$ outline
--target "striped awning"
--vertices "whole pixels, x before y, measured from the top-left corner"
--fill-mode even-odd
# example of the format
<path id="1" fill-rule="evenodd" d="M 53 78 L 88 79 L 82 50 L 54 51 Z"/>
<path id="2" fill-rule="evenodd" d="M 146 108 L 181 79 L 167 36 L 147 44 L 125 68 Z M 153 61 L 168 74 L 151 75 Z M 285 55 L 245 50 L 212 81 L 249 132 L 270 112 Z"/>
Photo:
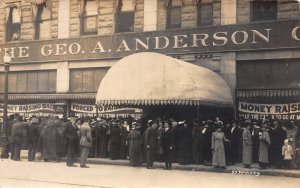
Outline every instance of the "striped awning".
<path id="1" fill-rule="evenodd" d="M 197 106 L 202 105 L 222 107 L 232 107 L 233 105 L 231 90 L 223 78 L 216 73 L 206 68 L 195 65 L 161 54 L 155 53 L 146 52 L 142 53 L 138 53 L 125 57 L 113 66 L 112 66 L 103 79 L 99 87 L 96 100 L 96 103 L 102 105 L 133 105 L 137 106 L 142 105 L 186 105 Z"/>
<path id="2" fill-rule="evenodd" d="M 292 90 L 288 89 L 286 90 L 237 90 L 236 97 L 241 98 L 258 98 L 262 97 L 266 98 L 279 97 L 300 97 L 300 90 Z"/>
<path id="3" fill-rule="evenodd" d="M 96 93 L 84 93 L 80 94 L 9 94 L 8 99 L 9 101 L 24 100 L 95 100 L 96 96 Z M 0 95 L 0 100 L 3 100 L 3 95 Z"/>

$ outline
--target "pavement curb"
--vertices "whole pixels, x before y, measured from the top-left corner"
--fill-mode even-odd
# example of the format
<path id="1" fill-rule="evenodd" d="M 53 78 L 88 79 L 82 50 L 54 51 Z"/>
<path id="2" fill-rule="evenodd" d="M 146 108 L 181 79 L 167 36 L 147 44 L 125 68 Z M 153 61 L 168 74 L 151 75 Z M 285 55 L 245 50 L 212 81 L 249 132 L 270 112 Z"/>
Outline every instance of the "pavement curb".
<path id="1" fill-rule="evenodd" d="M 290 177 L 295 178 L 300 178 L 300 170 L 290 170 L 286 171 L 282 170 L 278 171 L 277 169 L 268 169 L 262 170 L 254 168 L 250 169 L 246 169 L 246 168 L 230 166 L 225 169 L 218 169 L 211 167 L 213 166 L 195 165 L 180 165 L 176 163 L 173 163 L 172 170 L 194 171 L 198 171 L 220 173 L 229 173 L 233 175 L 248 175 L 255 176 L 255 174 L 259 173 L 259 175 L 268 176 Z M 105 158 L 106 159 L 98 158 L 88 158 L 87 163 L 90 164 L 114 165 L 119 166 L 131 166 L 128 160 L 112 160 Z M 164 169 L 164 163 L 161 163 L 155 162 L 153 166 L 154 168 L 159 169 Z M 22 159 L 25 160 L 27 159 L 27 155 L 23 153 L 21 156 Z M 144 163 L 140 166 L 146 168 L 146 164 Z M 65 156 L 62 160 L 64 163 L 66 160 Z"/>

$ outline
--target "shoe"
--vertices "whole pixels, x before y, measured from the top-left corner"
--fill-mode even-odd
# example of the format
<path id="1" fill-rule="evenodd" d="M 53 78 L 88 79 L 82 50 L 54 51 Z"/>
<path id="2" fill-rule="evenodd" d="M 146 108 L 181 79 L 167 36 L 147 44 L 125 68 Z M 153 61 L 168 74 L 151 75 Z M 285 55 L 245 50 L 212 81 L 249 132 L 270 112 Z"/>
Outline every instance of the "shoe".
<path id="1" fill-rule="evenodd" d="M 66 166 L 73 167 L 77 167 L 77 165 L 73 164 L 69 165 Z"/>
<path id="2" fill-rule="evenodd" d="M 89 168 L 89 166 L 85 165 L 80 165 L 81 168 Z"/>
<path id="3" fill-rule="evenodd" d="M 223 169 L 227 169 L 227 167 L 226 166 L 222 166 L 219 168 Z"/>

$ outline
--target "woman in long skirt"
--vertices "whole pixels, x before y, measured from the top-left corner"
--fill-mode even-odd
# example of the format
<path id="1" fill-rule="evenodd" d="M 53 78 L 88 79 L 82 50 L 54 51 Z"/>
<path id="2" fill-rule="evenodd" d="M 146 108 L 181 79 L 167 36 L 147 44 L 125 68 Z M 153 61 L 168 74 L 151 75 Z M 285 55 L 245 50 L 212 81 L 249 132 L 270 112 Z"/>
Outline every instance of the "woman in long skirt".
<path id="1" fill-rule="evenodd" d="M 226 139 L 223 132 L 221 132 L 221 127 L 222 126 L 218 125 L 215 132 L 212 135 L 212 145 L 211 145 L 213 153 L 212 162 L 213 167 L 216 168 L 222 168 L 226 169 L 226 165 L 225 154 L 224 144 L 223 141 L 228 141 L 226 142 L 230 141 Z"/>
<path id="2" fill-rule="evenodd" d="M 133 123 L 132 125 L 132 129 L 129 134 L 129 153 L 130 165 L 135 166 L 139 166 L 141 165 L 141 161 L 142 145 L 142 137 L 140 131 L 136 129 L 136 123 Z"/>

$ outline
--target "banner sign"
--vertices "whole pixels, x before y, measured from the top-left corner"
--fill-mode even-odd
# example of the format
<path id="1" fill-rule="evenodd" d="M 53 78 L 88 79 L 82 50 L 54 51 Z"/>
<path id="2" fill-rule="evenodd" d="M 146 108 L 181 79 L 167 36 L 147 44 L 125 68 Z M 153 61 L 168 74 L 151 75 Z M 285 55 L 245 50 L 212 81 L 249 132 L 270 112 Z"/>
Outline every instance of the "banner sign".
<path id="1" fill-rule="evenodd" d="M 12 105 L 8 105 L 8 107 L 7 109 L 8 113 L 25 113 L 38 112 L 42 111 L 47 112 L 51 112 L 55 113 L 56 109 L 54 105 L 50 103 L 38 103 L 34 104 L 30 104 Z M 0 104 L 0 111 L 3 111 L 3 104 Z"/>
<path id="2" fill-rule="evenodd" d="M 240 117 L 242 117 L 246 119 L 263 119 L 269 117 L 267 118 L 282 120 L 300 120 L 300 103 L 277 104 L 259 104 L 243 102 L 239 102 L 238 107 L 239 118 Z"/>
<path id="3" fill-rule="evenodd" d="M 97 107 L 98 109 L 98 113 L 101 114 L 141 114 L 142 112 L 142 110 L 141 109 L 133 108 L 128 108 L 112 106 L 106 106 L 98 105 L 100 106 L 84 104 L 72 103 L 71 106 L 71 111 L 79 113 L 83 113 L 96 114 L 97 112 Z"/>
<path id="4" fill-rule="evenodd" d="M 9 52 L 13 58 L 11 63 L 29 63 L 38 62 L 84 60 L 122 58 L 134 53 L 143 52 L 154 52 L 171 55 L 220 52 L 254 50 L 267 49 L 296 48 L 300 47 L 300 20 L 292 20 L 280 21 L 279 20 L 261 23 L 251 23 L 239 25 L 232 25 L 216 26 L 197 28 L 180 29 L 164 31 L 122 33 L 102 36 L 91 36 L 76 38 L 33 41 L 18 41 L 0 45 L 0 56 L 2 57 L 5 52 Z"/>

